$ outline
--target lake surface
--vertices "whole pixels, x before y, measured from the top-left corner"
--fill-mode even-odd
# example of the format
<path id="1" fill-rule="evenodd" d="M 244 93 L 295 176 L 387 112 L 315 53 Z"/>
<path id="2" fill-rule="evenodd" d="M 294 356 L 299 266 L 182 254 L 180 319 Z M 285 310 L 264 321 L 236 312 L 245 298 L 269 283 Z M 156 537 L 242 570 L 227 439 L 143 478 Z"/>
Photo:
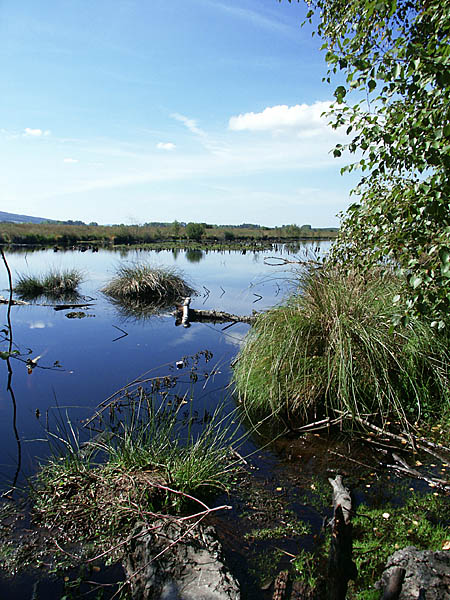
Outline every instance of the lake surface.
<path id="1" fill-rule="evenodd" d="M 281 301 L 292 286 L 292 265 L 269 266 L 266 262 L 269 257 L 294 260 L 315 248 L 324 254 L 329 248 L 330 242 L 304 246 L 297 256 L 281 245 L 274 251 L 254 252 L 218 251 L 141 251 L 134 249 L 122 251 L 101 250 L 94 252 L 40 250 L 36 251 L 7 251 L 6 256 L 15 282 L 18 274 L 40 274 L 52 269 L 80 269 L 86 278 L 79 291 L 94 304 L 83 311 L 88 315 L 80 320 L 65 317 L 70 310 L 55 311 L 52 306 L 32 305 L 11 307 L 14 346 L 22 355 L 12 361 L 11 391 L 7 389 L 8 373 L 6 361 L 1 360 L 0 417 L 0 492 L 5 492 L 15 483 L 20 487 L 52 450 L 55 440 L 48 432 L 65 437 L 73 426 L 82 441 L 91 434 L 80 426 L 82 420 L 91 416 L 95 408 L 112 394 L 142 374 L 150 371 L 150 376 L 178 375 L 181 387 L 192 386 L 192 382 L 174 367 L 177 361 L 207 349 L 213 356 L 206 366 L 200 358 L 199 369 L 215 376 L 197 383 L 194 391 L 194 408 L 200 416 L 205 410 L 211 412 L 219 402 L 233 403 L 226 388 L 230 378 L 230 362 L 238 351 L 248 329 L 246 324 L 236 324 L 224 330 L 225 324 L 195 323 L 189 328 L 175 327 L 175 319 L 169 312 L 143 319 L 127 318 L 99 291 L 113 275 L 119 263 L 143 261 L 159 266 L 176 266 L 199 293 L 192 300 L 191 308 L 213 309 L 243 315 L 266 309 Z M 0 288 L 4 297 L 9 296 L 6 266 L 0 264 Z M 0 305 L 0 322 L 3 328 L 7 321 L 7 306 Z M 40 358 L 30 373 L 25 360 Z M 3 340 L 0 350 L 7 350 L 7 343 Z M 47 299 L 39 299 L 41 303 L 51 304 Z"/>
<path id="2" fill-rule="evenodd" d="M 14 347 L 20 353 L 9 361 L 0 361 L 0 493 L 16 501 L 27 488 L 27 481 L 53 452 L 65 450 L 59 438 L 81 443 L 97 433 L 85 424 L 100 405 L 132 381 L 155 377 L 175 377 L 179 380 L 170 393 L 186 394 L 188 416 L 196 417 L 194 427 L 200 427 L 222 402 L 228 412 L 236 406 L 230 390 L 231 364 L 241 346 L 250 326 L 240 323 L 232 325 L 193 322 L 190 328 L 177 327 L 170 310 L 145 318 L 127 317 L 101 293 L 101 288 L 112 278 L 119 264 L 144 261 L 157 266 L 177 267 L 199 294 L 192 298 L 191 308 L 216 310 L 242 315 L 265 310 L 281 302 L 295 285 L 295 270 L 302 269 L 295 261 L 311 258 L 313 249 L 320 255 L 329 251 L 329 241 L 296 249 L 279 246 L 270 251 L 176 251 L 101 250 L 97 251 L 7 250 L 6 257 L 15 281 L 19 274 L 39 275 L 54 269 L 81 269 L 85 278 L 80 290 L 90 307 L 55 311 L 50 300 L 40 299 L 37 304 L 10 307 Z M 250 433 L 239 452 L 248 459 L 245 476 L 230 496 L 215 499 L 220 504 L 229 504 L 233 509 L 217 515 L 216 528 L 233 571 L 240 579 L 243 600 L 271 599 L 272 591 L 258 587 L 252 568 L 257 579 L 267 552 L 271 552 L 269 562 L 276 571 L 289 568 L 291 559 L 301 549 L 312 550 L 321 534 L 324 515 L 329 517 L 331 493 L 325 474 L 340 473 L 352 482 L 352 491 L 356 507 L 369 498 L 375 507 L 402 500 L 388 473 L 380 475 L 378 451 L 338 433 L 332 436 L 315 433 L 274 438 L 273 430 L 267 440 Z M 58 600 L 63 593 L 63 581 L 26 572 L 11 578 L 4 571 L 0 575 L 0 598 Z M 286 515 L 293 515 L 309 527 L 309 534 L 288 535 L 275 541 L 251 541 L 254 526 L 277 526 Z M 8 351 L 7 306 L 0 303 L 0 351 Z M 124 578 L 120 567 L 102 568 L 97 579 L 109 585 Z M 0 293 L 8 297 L 8 280 L 5 265 L 0 263 Z M 424 482 L 406 480 L 401 489 L 424 489 Z M 323 490 L 324 505 L 319 509 L 312 493 L 318 487 Z M 66 315 L 74 310 L 86 312 L 86 318 L 69 319 Z M 193 381 L 190 370 L 197 360 L 197 381 Z M 183 360 L 188 365 L 179 370 L 176 363 Z M 38 362 L 32 369 L 26 359 Z M 275 547 L 278 558 L 272 556 Z"/>

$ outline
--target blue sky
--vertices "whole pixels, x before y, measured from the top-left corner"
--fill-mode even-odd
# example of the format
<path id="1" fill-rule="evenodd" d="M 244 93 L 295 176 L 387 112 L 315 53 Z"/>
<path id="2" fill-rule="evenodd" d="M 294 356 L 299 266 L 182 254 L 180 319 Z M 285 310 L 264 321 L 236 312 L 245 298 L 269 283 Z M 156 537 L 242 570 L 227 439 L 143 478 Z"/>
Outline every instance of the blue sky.
<path id="1" fill-rule="evenodd" d="M 336 214 L 347 207 L 355 178 L 338 174 L 344 162 L 331 157 L 330 148 L 345 139 L 342 132 L 334 132 L 320 115 L 332 100 L 333 87 L 321 82 L 326 70 L 320 41 L 307 26 L 301 28 L 307 5 L 275 0 L 37 0 L 0 0 L 0 55 L 2 78 L 0 98 L 1 199 L 0 210 L 52 218 L 127 224 L 172 220 L 232 224 L 251 222 L 271 226 L 291 223 L 337 226 Z"/>

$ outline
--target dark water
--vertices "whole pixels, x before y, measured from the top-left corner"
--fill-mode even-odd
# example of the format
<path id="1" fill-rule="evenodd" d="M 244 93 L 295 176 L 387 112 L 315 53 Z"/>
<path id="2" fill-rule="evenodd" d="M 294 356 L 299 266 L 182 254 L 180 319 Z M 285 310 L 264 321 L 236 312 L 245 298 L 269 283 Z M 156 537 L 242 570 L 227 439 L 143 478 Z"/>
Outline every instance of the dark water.
<path id="1" fill-rule="evenodd" d="M 191 307 L 217 310 L 244 315 L 264 310 L 282 301 L 293 287 L 293 270 L 302 268 L 293 264 L 269 266 L 266 262 L 269 257 L 294 261 L 312 250 L 309 245 L 295 254 L 283 247 L 263 252 L 138 251 L 56 252 L 52 250 L 5 252 L 15 281 L 18 274 L 40 274 L 52 269 L 81 269 L 86 277 L 80 291 L 93 305 L 83 310 L 87 316 L 81 319 L 69 319 L 65 315 L 75 309 L 56 311 L 51 305 L 12 306 L 11 315 L 14 346 L 21 354 L 10 362 L 12 373 L 8 372 L 8 362 L 0 359 L 0 495 L 13 488 L 26 489 L 27 480 L 52 451 L 56 436 L 67 437 L 74 435 L 82 441 L 93 434 L 82 425 L 102 402 L 131 381 L 146 373 L 148 377 L 170 375 L 179 377 L 180 394 L 187 390 L 193 395 L 192 408 L 200 423 L 203 414 L 212 413 L 222 401 L 232 411 L 235 401 L 227 388 L 231 372 L 230 363 L 236 355 L 248 330 L 246 324 L 236 324 L 227 329 L 225 324 L 193 323 L 190 328 L 177 327 L 170 311 L 145 319 L 127 318 L 99 292 L 122 262 L 147 261 L 157 266 L 176 266 L 199 293 L 193 297 Z M 358 504 L 371 485 L 357 481 L 356 460 L 347 463 L 346 454 L 365 462 L 369 458 L 348 447 L 346 440 L 320 438 L 313 435 L 300 438 L 286 436 L 261 449 L 262 439 L 251 434 L 240 452 L 245 455 L 252 453 L 251 476 L 242 482 L 240 497 L 217 500 L 232 505 L 233 510 L 217 518 L 218 533 L 236 574 L 242 578 L 243 598 L 249 600 L 272 597 L 259 588 L 248 574 L 251 556 L 266 550 L 264 543 L 257 545 L 244 541 L 243 534 L 255 527 L 253 516 L 263 512 L 275 521 L 287 508 L 311 526 L 311 534 L 301 538 L 302 548 L 311 549 L 320 530 L 324 513 L 304 497 L 315 476 L 338 472 L 356 481 L 354 496 Z M 59 599 L 63 591 L 62 582 L 45 579 L 38 584 L 34 576 L 23 575 L 13 578 L 0 576 L 0 600 L 11 598 Z M 198 363 L 199 382 L 192 383 L 188 369 L 177 370 L 176 363 L 185 357 L 193 357 L 206 351 L 213 355 L 207 364 L 202 353 Z M 276 542 L 283 547 L 280 568 L 288 568 L 290 558 L 298 552 L 298 538 Z M 391 493 L 389 476 L 371 487 L 382 504 Z M 0 337 L 6 337 L 7 308 L 4 304 L 0 306 Z M 6 268 L 0 263 L 0 293 L 8 297 Z M 124 575 L 106 570 L 97 576 L 99 581 L 118 581 Z M 40 357 L 30 374 L 25 360 Z M 325 253 L 331 244 L 322 241 L 318 251 Z M 0 344 L 0 352 L 9 349 L 5 338 Z M 201 377 L 203 371 L 213 375 L 206 380 Z"/>
<path id="2" fill-rule="evenodd" d="M 172 371 L 176 361 L 206 349 L 213 354 L 207 368 L 217 373 L 205 387 L 203 383 L 195 393 L 195 409 L 200 413 L 206 409 L 210 411 L 227 395 L 224 390 L 230 378 L 229 362 L 236 354 L 248 329 L 246 324 L 237 324 L 223 331 L 224 324 L 193 323 L 189 329 L 175 326 L 174 318 L 168 313 L 142 320 L 124 317 L 99 291 L 113 275 L 118 264 L 122 262 L 147 261 L 155 265 L 176 266 L 199 293 L 192 301 L 192 308 L 214 309 L 244 315 L 251 314 L 253 310 L 264 310 L 280 301 L 289 289 L 292 278 L 290 266 L 266 266 L 265 258 L 275 256 L 295 260 L 294 256 L 281 247 L 277 252 L 259 252 L 143 251 L 55 252 L 48 250 L 29 252 L 7 252 L 6 256 L 15 282 L 18 274 L 40 274 L 52 269 L 80 269 L 86 278 L 80 289 L 82 295 L 93 299 L 93 306 L 84 310 L 88 316 L 82 319 L 70 319 L 65 316 L 70 310 L 56 311 L 50 306 L 13 306 L 11 312 L 14 344 L 23 356 L 10 361 L 13 371 L 11 382 L 14 399 L 7 389 L 8 372 L 6 361 L 0 359 L 0 472 L 2 493 L 9 488 L 20 470 L 16 484 L 20 485 L 34 472 L 38 461 L 45 459 L 50 450 L 46 430 L 65 432 L 69 423 L 76 427 L 80 420 L 91 415 L 95 407 L 113 393 L 141 374 L 151 370 L 151 375 L 163 375 Z M 0 263 L 0 293 L 7 297 L 7 271 Z M 40 357 L 35 367 L 29 375 L 25 359 Z M 6 326 L 6 305 L 0 305 L 0 325 Z M 330 243 L 322 243 L 320 251 L 326 251 Z M 0 350 L 7 350 L 7 344 L 3 341 Z"/>

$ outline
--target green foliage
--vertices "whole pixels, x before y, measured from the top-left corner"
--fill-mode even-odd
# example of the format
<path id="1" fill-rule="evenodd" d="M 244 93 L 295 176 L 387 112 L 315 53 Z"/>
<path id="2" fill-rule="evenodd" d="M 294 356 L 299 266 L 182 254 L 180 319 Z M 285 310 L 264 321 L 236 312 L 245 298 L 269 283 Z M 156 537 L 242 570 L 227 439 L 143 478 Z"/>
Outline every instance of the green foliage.
<path id="1" fill-rule="evenodd" d="M 358 571 L 358 578 L 354 596 L 360 600 L 372 598 L 368 591 L 378 579 L 389 556 L 399 549 L 409 546 L 414 546 L 419 549 L 436 550 L 441 550 L 444 542 L 448 539 L 448 524 L 450 517 L 449 503 L 445 497 L 431 494 L 424 496 L 412 493 L 403 507 L 386 505 L 381 508 L 369 508 L 365 506 L 359 507 L 357 516 L 353 519 L 354 531 L 354 548 L 353 555 Z"/>
<path id="2" fill-rule="evenodd" d="M 383 262 L 394 264 L 404 276 L 404 286 L 398 295 L 405 298 L 404 320 L 413 314 L 421 313 L 429 317 L 435 327 L 442 328 L 448 320 L 450 301 L 450 14 L 447 3 L 440 0 L 336 0 L 311 0 L 307 17 L 322 38 L 328 66 L 328 82 L 339 73 L 344 75 L 334 93 L 336 101 L 329 115 L 333 127 L 341 128 L 353 137 L 349 144 L 335 146 L 334 155 L 339 157 L 346 149 L 357 157 L 356 162 L 342 169 L 350 171 L 360 167 L 364 174 L 355 192 L 360 198 L 344 215 L 340 235 L 333 252 L 333 260 L 368 269 Z"/>
<path id="3" fill-rule="evenodd" d="M 314 554 L 301 549 L 297 555 L 293 562 L 293 566 L 297 575 L 295 577 L 307 585 L 310 589 L 314 589 L 317 584 L 317 567 Z"/>
<path id="4" fill-rule="evenodd" d="M 203 236 L 205 232 L 205 228 L 204 224 L 191 222 L 186 225 L 185 230 L 186 236 L 191 240 L 200 241 Z"/>
<path id="5" fill-rule="evenodd" d="M 301 536 L 309 534 L 311 530 L 309 524 L 294 518 L 283 524 L 278 525 L 274 527 L 268 527 L 256 528 L 245 534 L 244 538 L 248 540 L 267 540 L 297 536 Z"/>
<path id="6" fill-rule="evenodd" d="M 57 270 L 55 269 L 46 274 L 38 276 L 20 274 L 14 289 L 19 296 L 24 299 L 34 299 L 44 295 L 50 298 L 58 299 L 76 296 L 78 287 L 83 280 L 83 275 L 79 270 L 75 269 Z"/>
<path id="7" fill-rule="evenodd" d="M 180 223 L 176 220 L 172 223 L 172 232 L 173 236 L 178 238 L 180 234 L 181 227 Z"/>
<path id="8" fill-rule="evenodd" d="M 230 446 L 237 427 L 231 419 L 223 416 L 218 408 L 206 426 L 199 431 L 180 417 L 180 405 L 176 408 L 163 404 L 157 406 L 151 396 L 139 389 L 134 396 L 128 395 L 129 409 L 122 409 L 120 428 L 104 431 L 80 450 L 76 441 L 62 439 L 65 452 L 55 455 L 38 473 L 32 484 L 33 519 L 47 528 L 58 530 L 65 536 L 65 540 L 79 541 L 83 539 L 98 545 L 107 540 L 111 543 L 118 539 L 123 539 L 139 520 L 157 518 L 159 514 L 177 514 L 191 504 L 187 494 L 204 498 L 213 491 L 226 491 L 231 483 L 232 473 L 237 467 L 231 463 Z"/>
<path id="9" fill-rule="evenodd" d="M 241 401 L 248 412 L 272 413 L 300 417 L 306 420 L 344 413 L 349 416 L 371 414 L 382 421 L 394 417 L 405 423 L 449 411 L 450 359 L 448 349 L 448 336 L 436 332 L 428 325 L 417 318 L 395 330 L 391 325 L 396 310 L 392 300 L 402 283 L 396 276 L 378 271 L 361 276 L 358 272 L 345 273 L 338 269 L 311 269 L 302 274 L 299 283 L 301 289 L 283 304 L 260 315 L 249 334 L 235 367 L 234 378 Z"/>
<path id="10" fill-rule="evenodd" d="M 159 249 L 164 244 L 168 244 L 169 249 L 174 247 L 173 237 L 183 237 L 185 230 L 183 224 L 176 221 L 171 224 L 167 223 L 136 225 L 131 226 L 123 225 L 73 225 L 54 223 L 18 223 L 0 222 L 0 243 L 38 246 L 45 245 L 70 246 L 77 244 L 85 246 L 92 243 L 96 245 L 156 245 Z M 262 228 L 258 225 L 244 224 L 239 226 L 217 226 L 207 225 L 201 238 L 202 244 L 215 243 L 224 236 L 224 231 L 232 229 L 235 236 L 235 240 L 250 243 L 261 239 L 263 230 L 266 238 L 276 240 L 288 238 L 283 228 Z M 303 232 L 301 236 L 316 239 L 334 239 L 338 233 L 336 228 L 314 228 Z M 155 241 L 158 233 L 160 240 Z"/>

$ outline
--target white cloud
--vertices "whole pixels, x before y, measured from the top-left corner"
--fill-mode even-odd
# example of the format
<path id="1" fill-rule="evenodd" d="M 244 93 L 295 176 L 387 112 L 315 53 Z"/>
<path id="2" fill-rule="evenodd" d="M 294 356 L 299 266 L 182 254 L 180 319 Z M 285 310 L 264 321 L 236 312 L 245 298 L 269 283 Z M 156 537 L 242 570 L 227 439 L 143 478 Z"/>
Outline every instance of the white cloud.
<path id="1" fill-rule="evenodd" d="M 177 146 L 173 143 L 169 142 L 159 142 L 156 146 L 158 149 L 163 150 L 170 151 L 175 149 L 176 147 Z"/>
<path id="2" fill-rule="evenodd" d="M 207 132 L 197 126 L 197 121 L 179 113 L 172 113 L 170 117 L 184 124 L 187 129 L 197 137 L 202 146 L 212 154 L 220 156 L 226 155 L 228 152 L 228 148 L 220 141 L 211 137 Z"/>
<path id="3" fill-rule="evenodd" d="M 28 128 L 28 127 L 24 129 L 24 136 L 31 137 L 36 137 L 47 136 L 51 134 L 50 130 L 44 130 L 37 128 L 36 129 L 30 128 Z"/>
<path id="4" fill-rule="evenodd" d="M 189 118 L 181 114 L 177 113 L 172 113 L 174 114 L 169 115 L 174 119 L 181 122 L 193 133 L 201 137 L 206 137 L 207 134 L 201 129 L 197 125 L 197 121 Z"/>
<path id="5" fill-rule="evenodd" d="M 41 129 L 37 129 L 25 128 L 25 132 L 24 135 L 29 136 L 35 137 L 39 137 L 43 135 L 43 131 Z"/>
<path id="6" fill-rule="evenodd" d="M 263 111 L 258 113 L 250 112 L 231 117 L 229 120 L 229 129 L 235 131 L 270 131 L 274 132 L 285 131 L 294 131 L 298 133 L 303 133 L 316 134 L 325 130 L 329 130 L 326 119 L 320 115 L 330 108 L 331 103 L 324 101 L 318 101 L 311 105 L 305 104 L 292 106 L 280 105 L 265 108 Z"/>
<path id="7" fill-rule="evenodd" d="M 64 158 L 63 161 L 64 163 L 73 164 L 80 162 L 78 161 L 80 160 L 76 159 L 68 157 L 69 158 Z"/>

